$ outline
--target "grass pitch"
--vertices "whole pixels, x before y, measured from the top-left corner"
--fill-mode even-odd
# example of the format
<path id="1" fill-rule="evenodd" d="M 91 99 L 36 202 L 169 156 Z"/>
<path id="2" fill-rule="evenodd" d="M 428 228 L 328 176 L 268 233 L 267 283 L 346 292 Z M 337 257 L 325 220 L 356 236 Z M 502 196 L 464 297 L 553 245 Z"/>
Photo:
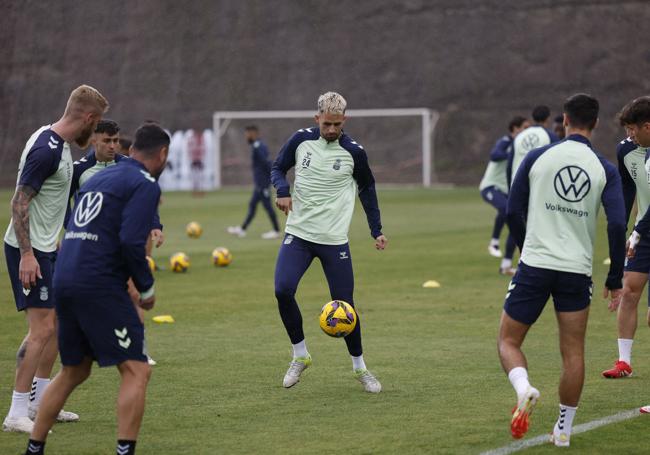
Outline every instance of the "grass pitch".
<path id="1" fill-rule="evenodd" d="M 362 321 L 365 362 L 384 384 L 381 395 L 365 394 L 353 377 L 344 342 L 324 336 L 318 326 L 317 315 L 329 296 L 322 271 L 317 260 L 305 276 L 298 291 L 307 341 L 314 363 L 297 386 L 286 391 L 281 385 L 292 351 L 278 314 L 273 291 L 273 272 L 279 241 L 264 241 L 258 236 L 270 226 L 261 207 L 245 239 L 228 236 L 224 228 L 242 222 L 249 191 L 227 190 L 197 198 L 184 194 L 165 194 L 161 212 L 167 242 L 153 256 L 167 270 L 156 272 L 157 306 L 148 314 L 147 335 L 151 355 L 158 361 L 149 387 L 147 407 L 137 450 L 138 454 L 311 454 L 337 452 L 357 454 L 413 453 L 476 453 L 510 444 L 509 421 L 515 395 L 499 365 L 495 345 L 498 322 L 508 280 L 497 274 L 498 260 L 488 256 L 486 249 L 495 211 L 482 201 L 477 190 L 379 190 L 385 235 L 391 240 L 386 251 L 376 252 L 359 203 L 350 234 L 356 281 L 356 302 Z M 601 225 L 595 257 L 595 293 L 588 332 L 586 384 L 575 425 L 648 403 L 650 333 L 645 327 L 645 306 L 642 302 L 633 359 L 636 376 L 622 380 L 604 380 L 599 372 L 613 363 L 617 354 L 615 320 L 599 294 L 605 279 L 606 239 Z M 46 447 L 49 454 L 112 454 L 116 438 L 115 401 L 118 385 L 117 370 L 95 368 L 90 380 L 73 394 L 65 408 L 80 414 L 80 423 L 56 425 Z M 528 437 L 550 432 L 557 413 L 557 383 L 561 367 L 553 309 L 548 307 L 524 343 L 531 379 L 542 394 Z M 16 313 L 3 259 L 0 264 L 0 413 L 3 418 L 10 404 L 16 350 L 26 330 L 22 314 Z M 572 437 L 572 448 L 582 453 L 642 453 L 648 448 L 644 435 L 648 417 L 641 417 Z M 0 454 L 18 454 L 25 450 L 27 435 L 0 433 Z M 191 268 L 185 275 L 169 272 L 167 257 L 179 250 L 191 257 Z M 214 268 L 209 254 L 216 246 L 228 246 L 235 258 L 228 268 Z M 200 240 L 188 239 L 183 228 L 190 221 L 199 221 L 205 230 Z M 156 325 L 149 318 L 159 314 L 172 314 L 177 323 Z M 432 278 L 442 283 L 439 289 L 422 289 L 422 283 Z M 527 453 L 556 452 L 551 445 L 527 449 Z M 9 211 L 3 210 L 0 225 L 6 226 Z M 8 205 L 11 193 L 1 192 L 0 199 Z"/>

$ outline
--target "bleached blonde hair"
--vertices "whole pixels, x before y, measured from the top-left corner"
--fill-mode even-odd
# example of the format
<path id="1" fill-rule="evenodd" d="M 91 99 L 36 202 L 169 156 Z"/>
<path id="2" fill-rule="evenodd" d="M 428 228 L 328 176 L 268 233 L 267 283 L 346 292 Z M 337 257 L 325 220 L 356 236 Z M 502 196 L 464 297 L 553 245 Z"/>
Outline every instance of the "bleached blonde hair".
<path id="1" fill-rule="evenodd" d="M 318 114 L 324 114 L 328 113 L 331 114 L 345 114 L 347 103 L 343 96 L 335 92 L 327 92 L 319 96 L 317 104 L 318 106 Z"/>
<path id="2" fill-rule="evenodd" d="M 80 113 L 90 112 L 92 111 L 103 114 L 108 110 L 109 104 L 105 97 L 96 89 L 87 85 L 81 85 L 72 91 L 66 106 L 65 113 L 67 115 L 76 115 Z"/>

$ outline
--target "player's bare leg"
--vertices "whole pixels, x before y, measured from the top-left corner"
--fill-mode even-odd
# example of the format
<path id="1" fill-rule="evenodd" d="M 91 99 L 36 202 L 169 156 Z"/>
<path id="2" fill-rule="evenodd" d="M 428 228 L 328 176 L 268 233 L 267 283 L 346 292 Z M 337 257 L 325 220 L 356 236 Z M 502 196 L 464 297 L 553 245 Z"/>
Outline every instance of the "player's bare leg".
<path id="1" fill-rule="evenodd" d="M 563 366 L 559 387 L 560 409 L 560 414 L 553 430 L 552 441 L 558 446 L 569 446 L 573 420 L 578 405 L 584 382 L 584 348 L 589 308 L 580 311 L 570 312 L 556 312 L 559 330 L 560 344 Z"/>
<path id="2" fill-rule="evenodd" d="M 33 379 L 38 367 L 43 351 L 48 343 L 55 335 L 55 313 L 53 309 L 37 308 L 29 308 L 25 310 L 28 322 L 29 330 L 17 353 L 16 373 L 15 378 L 14 394 L 9 412 L 3 423 L 3 430 L 8 431 L 31 432 L 33 424 L 28 415 L 29 396 Z"/>
<path id="3" fill-rule="evenodd" d="M 88 378 L 90 374 L 92 365 L 92 358 L 86 357 L 79 365 L 71 366 L 63 366 L 61 370 L 52 381 L 46 390 L 42 399 L 31 436 L 31 439 L 35 441 L 45 441 L 49 431 L 54 424 L 67 399 L 74 389 Z"/>
<path id="4" fill-rule="evenodd" d="M 607 378 L 617 378 L 631 376 L 632 372 L 631 363 L 631 356 L 632 346 L 638 322 L 637 316 L 638 304 L 648 279 L 648 275 L 644 273 L 628 271 L 624 274 L 622 299 L 617 312 L 618 343 L 619 357 L 612 368 L 602 372 L 603 376 Z"/>
<path id="5" fill-rule="evenodd" d="M 539 391 L 529 384 L 526 359 L 521 349 L 524 340 L 530 326 L 517 321 L 512 318 L 504 311 L 502 314 L 498 338 L 498 350 L 501 364 L 517 394 L 517 404 L 513 410 L 513 415 L 511 421 L 511 433 L 514 438 L 522 438 L 527 431 L 529 426 L 529 417 L 539 397 Z"/>
<path id="6" fill-rule="evenodd" d="M 117 366 L 121 376 L 121 383 L 117 402 L 118 436 L 118 440 L 136 441 L 139 431 L 145 407 L 146 388 L 151 375 L 151 368 L 147 363 L 138 361 L 128 360 Z"/>

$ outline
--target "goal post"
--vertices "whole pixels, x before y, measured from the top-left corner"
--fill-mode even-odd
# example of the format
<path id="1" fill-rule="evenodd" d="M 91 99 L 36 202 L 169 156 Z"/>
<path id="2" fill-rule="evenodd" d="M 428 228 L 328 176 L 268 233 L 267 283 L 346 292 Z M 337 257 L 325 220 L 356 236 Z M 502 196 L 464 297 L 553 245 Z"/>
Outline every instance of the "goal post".
<path id="1" fill-rule="evenodd" d="M 346 116 L 350 119 L 371 118 L 382 117 L 386 118 L 397 117 L 412 117 L 421 119 L 420 125 L 421 131 L 420 137 L 421 159 L 422 166 L 421 173 L 421 184 L 425 187 L 430 187 L 432 183 L 436 181 L 433 137 L 440 114 L 436 111 L 426 108 L 388 108 L 384 109 L 351 109 L 346 111 Z M 213 113 L 214 153 L 214 176 L 215 188 L 219 189 L 223 186 L 222 173 L 222 138 L 233 120 L 261 120 L 266 119 L 271 120 L 294 119 L 313 119 L 316 111 L 310 110 L 282 110 L 272 111 L 218 111 Z"/>

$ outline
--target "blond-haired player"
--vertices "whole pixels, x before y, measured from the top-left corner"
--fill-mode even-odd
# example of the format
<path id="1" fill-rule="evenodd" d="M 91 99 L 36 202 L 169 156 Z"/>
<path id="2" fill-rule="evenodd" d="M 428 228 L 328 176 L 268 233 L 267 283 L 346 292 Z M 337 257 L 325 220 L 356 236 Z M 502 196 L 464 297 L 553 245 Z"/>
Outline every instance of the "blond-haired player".
<path id="1" fill-rule="evenodd" d="M 5 255 L 17 310 L 25 312 L 29 330 L 18 350 L 15 383 L 11 406 L 3 424 L 4 431 L 32 432 L 33 423 L 28 415 L 34 416 L 43 392 L 49 383 L 49 378 L 58 353 L 55 333 L 56 319 L 52 294 L 52 277 L 57 248 L 57 240 L 64 220 L 73 168 L 69 144 L 74 143 L 82 148 L 86 147 L 97 124 L 108 107 L 108 102 L 100 92 L 87 85 L 82 85 L 72 91 L 62 117 L 55 123 L 41 127 L 29 138 L 20 159 L 16 189 L 11 202 L 12 218 L 4 237 Z M 63 411 L 59 415 L 59 420 L 69 421 L 78 419 L 77 415 Z M 33 399 L 30 404 L 30 390 L 33 390 Z"/>
<path id="2" fill-rule="evenodd" d="M 345 120 L 346 101 L 339 93 L 327 92 L 318 98 L 317 127 L 301 129 L 286 143 L 272 167 L 271 178 L 277 192 L 276 206 L 288 216 L 285 230 L 286 234 L 279 251 L 275 273 L 275 292 L 281 317 L 293 347 L 293 358 L 283 381 L 284 388 L 292 387 L 298 382 L 303 371 L 311 365 L 311 357 L 307 350 L 302 325 L 302 319 L 295 295 L 299 282 L 315 257 L 319 259 L 327 279 L 332 300 L 344 300 L 353 306 L 354 277 L 348 240 L 348 233 L 357 194 L 362 203 L 376 248 L 383 251 L 389 241 L 382 233 L 382 229 L 374 179 L 364 148 L 342 131 Z M 378 394 L 382 385 L 366 367 L 362 352 L 360 323 L 345 339 L 355 376 L 367 392 Z M 295 166 L 295 179 L 292 195 L 285 174 Z"/>

